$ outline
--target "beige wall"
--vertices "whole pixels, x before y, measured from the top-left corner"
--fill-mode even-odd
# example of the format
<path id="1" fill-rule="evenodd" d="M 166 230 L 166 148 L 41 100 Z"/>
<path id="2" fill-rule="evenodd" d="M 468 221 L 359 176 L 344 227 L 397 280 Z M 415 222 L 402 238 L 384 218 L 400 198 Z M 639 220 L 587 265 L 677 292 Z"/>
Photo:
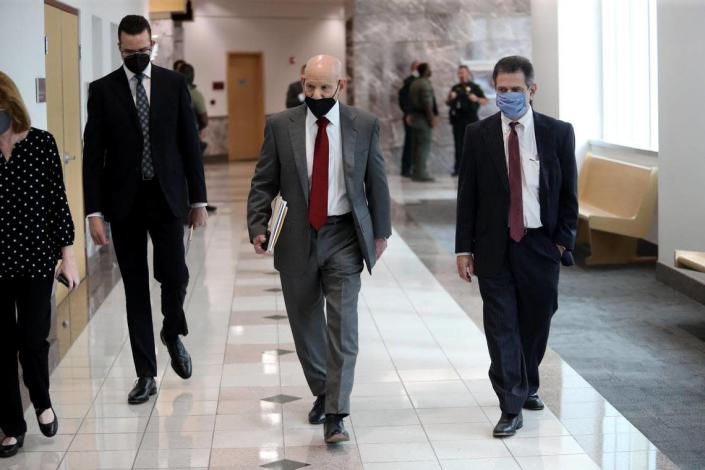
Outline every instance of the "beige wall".
<path id="1" fill-rule="evenodd" d="M 226 58 L 228 52 L 262 52 L 264 59 L 265 97 L 265 113 L 273 113 L 285 109 L 285 94 L 289 84 L 298 78 L 300 68 L 307 58 L 318 53 L 332 54 L 345 61 L 345 27 L 342 8 L 323 10 L 323 15 L 308 16 L 301 6 L 296 9 L 289 5 L 289 11 L 277 10 L 279 16 L 257 16 L 258 10 L 242 8 L 242 2 L 232 2 L 232 9 L 223 1 L 213 2 L 204 1 L 196 5 L 194 22 L 184 23 L 184 58 L 196 68 L 196 83 L 206 99 L 209 115 L 214 116 L 227 116 L 227 90 L 212 91 L 212 81 L 226 81 Z M 296 64 L 289 64 L 289 57 L 295 57 Z M 271 7 L 271 2 L 262 2 L 260 8 L 266 3 Z M 211 98 L 216 101 L 215 105 L 210 104 Z M 282 16 L 288 12 L 290 17 Z M 310 7 L 312 12 L 317 9 Z"/>
<path id="2" fill-rule="evenodd" d="M 659 261 L 668 266 L 673 266 L 673 250 L 678 249 L 705 251 L 705 196 L 703 192 L 703 182 L 705 178 L 705 141 L 702 137 L 705 121 L 701 107 L 705 100 L 705 66 L 701 59 L 705 54 L 702 26 L 705 22 L 705 2 L 698 0 L 659 0 L 657 12 L 658 29 L 659 123 Z M 700 281 L 705 281 L 705 275 L 699 275 Z"/>
<path id="3" fill-rule="evenodd" d="M 45 77 L 44 35 L 44 0 L 0 0 L 0 44 L 0 70 L 10 75 L 17 84 L 27 104 L 34 126 L 46 130 L 47 121 L 45 104 L 35 102 L 35 77 Z M 79 10 L 81 53 L 81 80 L 82 118 L 85 123 L 86 116 L 85 107 L 88 83 L 112 70 L 117 38 L 111 34 L 111 23 L 117 25 L 123 16 L 129 14 L 147 14 L 147 0 L 63 0 L 64 3 Z"/>

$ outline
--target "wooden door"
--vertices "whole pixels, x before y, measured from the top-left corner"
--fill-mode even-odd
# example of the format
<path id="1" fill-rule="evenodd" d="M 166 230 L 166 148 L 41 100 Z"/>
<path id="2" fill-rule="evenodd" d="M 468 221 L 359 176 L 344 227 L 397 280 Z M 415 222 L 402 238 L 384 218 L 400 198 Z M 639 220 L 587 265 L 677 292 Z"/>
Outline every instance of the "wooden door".
<path id="1" fill-rule="evenodd" d="M 64 178 L 68 200 L 75 228 L 74 252 L 81 278 L 86 276 L 85 233 L 83 202 L 81 125 L 79 34 L 78 11 L 54 1 L 48 1 L 45 5 L 45 32 L 47 39 L 46 62 L 47 108 L 48 130 L 55 138 L 63 164 Z M 56 294 L 57 303 L 61 302 L 69 292 L 62 286 L 58 286 Z"/>
<path id="2" fill-rule="evenodd" d="M 262 53 L 230 53 L 228 57 L 227 72 L 229 144 L 229 160 L 253 160 L 258 158 L 263 138 L 265 116 L 264 109 L 264 83 L 262 57 Z"/>

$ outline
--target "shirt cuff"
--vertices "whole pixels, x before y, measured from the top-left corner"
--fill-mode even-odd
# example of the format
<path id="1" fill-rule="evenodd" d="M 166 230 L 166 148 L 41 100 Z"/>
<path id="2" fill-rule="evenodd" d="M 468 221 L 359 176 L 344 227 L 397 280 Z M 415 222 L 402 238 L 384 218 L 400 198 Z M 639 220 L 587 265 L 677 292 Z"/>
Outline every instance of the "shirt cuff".
<path id="1" fill-rule="evenodd" d="M 93 212 L 95 213 L 88 214 L 86 217 L 88 218 L 95 217 L 99 217 L 103 218 L 103 214 L 100 212 Z"/>
<path id="2" fill-rule="evenodd" d="M 457 258 L 459 256 L 468 256 L 472 254 L 468 252 L 459 252 L 461 253 L 456 253 Z"/>
<path id="3" fill-rule="evenodd" d="M 191 208 L 199 208 L 206 207 L 208 204 L 205 202 L 198 202 L 200 203 L 195 203 L 191 204 Z"/>

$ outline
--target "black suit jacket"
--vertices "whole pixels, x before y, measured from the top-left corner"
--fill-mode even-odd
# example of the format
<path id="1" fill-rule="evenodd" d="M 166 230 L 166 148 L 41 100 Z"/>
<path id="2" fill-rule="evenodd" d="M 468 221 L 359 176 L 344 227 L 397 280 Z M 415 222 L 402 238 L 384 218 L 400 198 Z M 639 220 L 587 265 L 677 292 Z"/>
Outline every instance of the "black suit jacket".
<path id="1" fill-rule="evenodd" d="M 462 160 L 459 172 L 456 237 L 456 253 L 469 252 L 474 255 L 475 273 L 480 276 L 490 276 L 496 274 L 502 266 L 508 241 L 509 185 L 500 112 L 488 118 L 470 125 L 466 128 Z M 577 176 L 574 133 L 571 124 L 534 112 L 534 124 L 540 168 L 539 196 L 543 229 L 556 244 L 566 247 L 563 264 L 571 264 L 572 258 L 569 252 L 574 249 L 578 214 L 577 189 Z"/>
<path id="2" fill-rule="evenodd" d="M 286 108 L 292 108 L 298 106 L 303 103 L 299 99 L 299 95 L 303 93 L 303 86 L 301 81 L 297 81 L 291 83 L 288 88 L 286 98 Z"/>
<path id="3" fill-rule="evenodd" d="M 86 214 L 102 212 L 106 219 L 119 220 L 127 217 L 134 204 L 142 178 L 141 169 L 143 142 L 141 129 L 125 70 L 121 68 L 92 83 L 89 88 L 87 121 L 84 133 L 83 181 Z M 190 203 L 207 202 L 203 165 L 198 134 L 186 81 L 182 75 L 152 64 L 150 100 L 150 129 L 151 153 L 157 179 L 174 217 L 185 217 Z"/>

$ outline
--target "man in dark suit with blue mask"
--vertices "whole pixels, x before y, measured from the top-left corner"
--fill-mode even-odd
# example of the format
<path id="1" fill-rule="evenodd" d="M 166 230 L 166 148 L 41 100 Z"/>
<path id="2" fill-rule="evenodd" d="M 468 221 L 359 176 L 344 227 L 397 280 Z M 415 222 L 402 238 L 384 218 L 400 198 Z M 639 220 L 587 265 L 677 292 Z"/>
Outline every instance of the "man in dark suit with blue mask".
<path id="1" fill-rule="evenodd" d="M 491 359 L 489 376 L 499 399 L 502 415 L 493 432 L 494 437 L 510 437 L 523 426 L 522 409 L 540 410 L 545 407 L 538 395 L 539 367 L 546 349 L 551 319 L 557 308 L 557 294 L 560 265 L 572 265 L 578 214 L 576 165 L 573 127 L 569 124 L 533 111 L 531 101 L 537 89 L 532 63 L 523 57 L 512 56 L 501 59 L 494 68 L 493 75 L 500 112 L 467 128 L 459 176 L 456 237 L 457 268 L 460 277 L 468 282 L 477 275 L 483 301 L 484 327 Z"/>

